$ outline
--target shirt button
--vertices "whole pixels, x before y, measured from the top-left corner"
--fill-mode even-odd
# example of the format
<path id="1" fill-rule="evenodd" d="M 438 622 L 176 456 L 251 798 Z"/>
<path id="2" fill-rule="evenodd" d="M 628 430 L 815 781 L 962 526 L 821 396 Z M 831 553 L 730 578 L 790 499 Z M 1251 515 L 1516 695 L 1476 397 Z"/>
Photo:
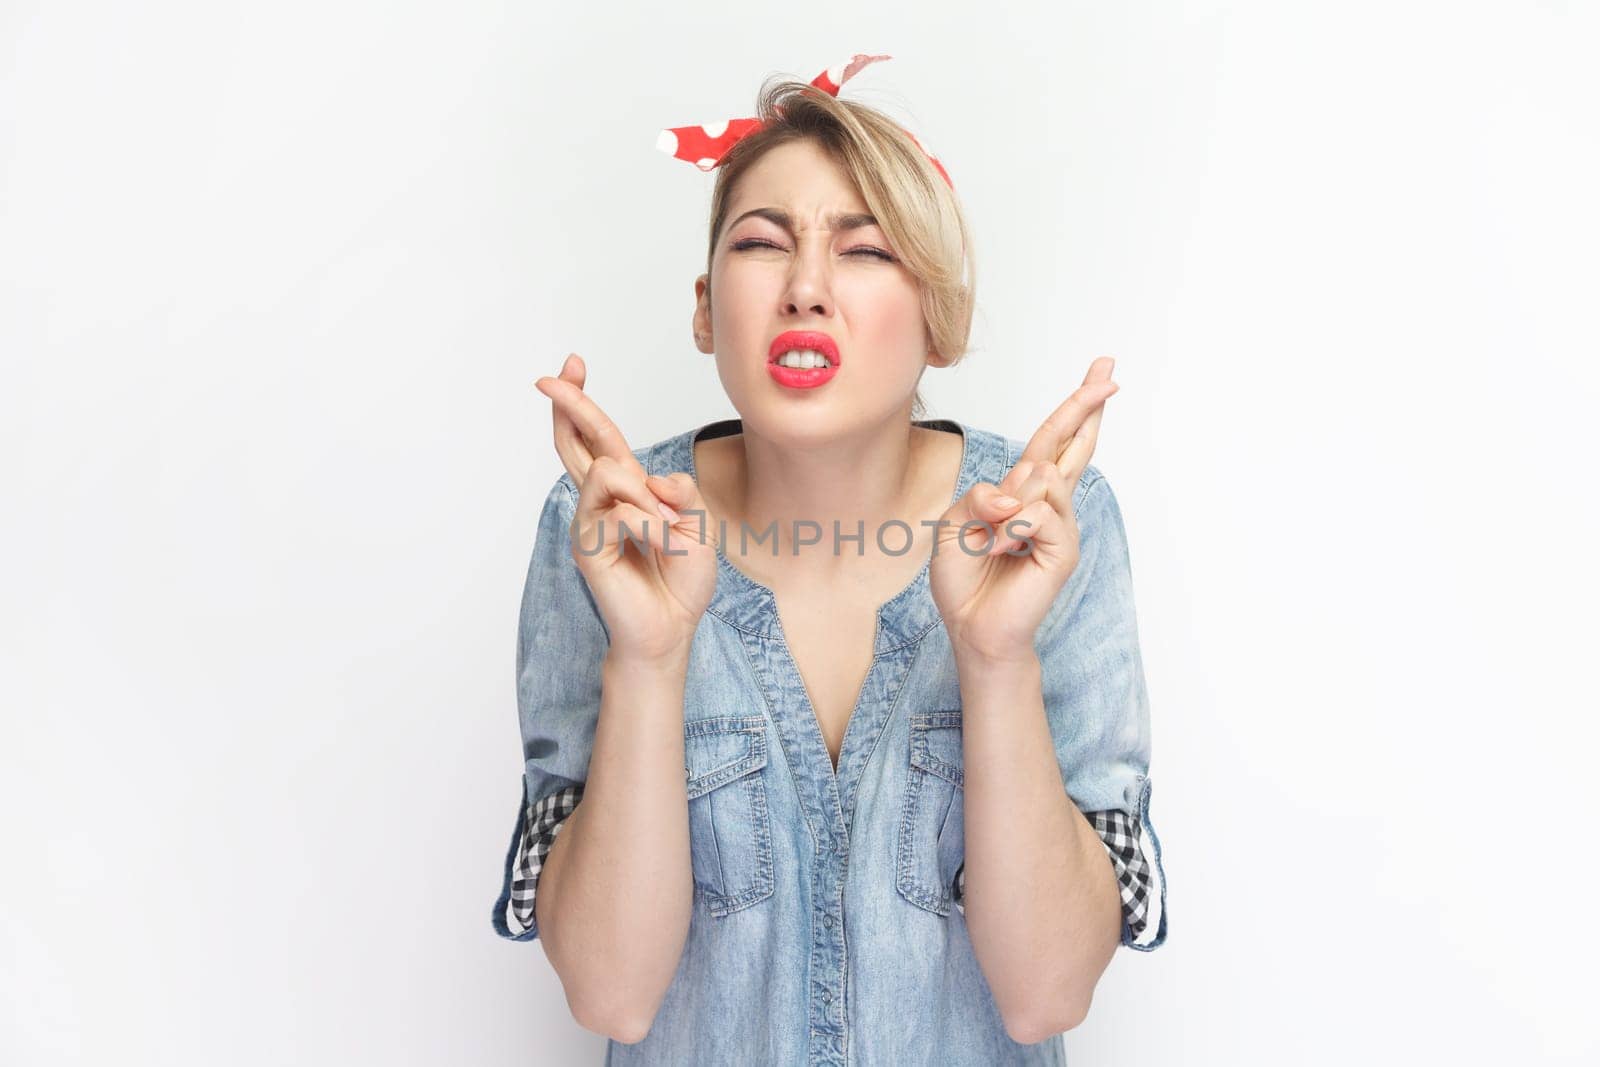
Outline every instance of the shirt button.
<path id="1" fill-rule="evenodd" d="M 831 990 L 825 989 L 822 994 L 822 998 L 825 1003 L 831 1003 L 832 996 L 831 995 Z"/>
<path id="2" fill-rule="evenodd" d="M 834 922 L 833 917 L 831 913 L 825 913 L 823 920 L 825 926 L 832 927 Z"/>

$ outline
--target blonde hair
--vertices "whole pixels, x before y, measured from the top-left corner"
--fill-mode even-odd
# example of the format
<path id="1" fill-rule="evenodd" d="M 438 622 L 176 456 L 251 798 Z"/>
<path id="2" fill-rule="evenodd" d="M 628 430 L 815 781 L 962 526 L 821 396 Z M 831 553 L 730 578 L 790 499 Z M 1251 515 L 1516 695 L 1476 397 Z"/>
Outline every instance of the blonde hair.
<path id="1" fill-rule="evenodd" d="M 970 235 L 958 199 L 923 151 L 894 119 L 867 105 L 839 99 L 805 82 L 784 78 L 765 82 L 758 96 L 757 115 L 764 125 L 736 142 L 721 160 L 712 196 L 707 277 L 738 179 L 769 150 L 791 141 L 811 140 L 837 161 L 853 181 L 905 267 L 919 281 L 929 346 L 952 366 L 967 354 L 974 307 L 975 271 Z M 912 418 L 920 418 L 924 411 L 920 390 L 913 400 Z"/>

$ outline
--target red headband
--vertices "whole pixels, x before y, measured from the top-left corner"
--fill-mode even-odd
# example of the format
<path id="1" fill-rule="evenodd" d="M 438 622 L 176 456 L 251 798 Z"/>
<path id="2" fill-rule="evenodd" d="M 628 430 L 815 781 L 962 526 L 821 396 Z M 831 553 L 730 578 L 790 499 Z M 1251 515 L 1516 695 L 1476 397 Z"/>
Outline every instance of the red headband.
<path id="1" fill-rule="evenodd" d="M 741 118 L 712 123 L 671 128 L 661 131 L 656 147 L 675 158 L 693 163 L 704 172 L 716 168 L 735 143 L 762 127 L 762 122 L 755 118 Z M 823 71 L 810 84 L 836 97 L 843 83 L 871 63 L 892 58 L 887 55 L 854 54 L 846 64 Z M 936 157 L 927 152 L 915 136 L 906 130 L 907 135 L 927 157 L 948 185 L 953 189 L 948 173 Z"/>

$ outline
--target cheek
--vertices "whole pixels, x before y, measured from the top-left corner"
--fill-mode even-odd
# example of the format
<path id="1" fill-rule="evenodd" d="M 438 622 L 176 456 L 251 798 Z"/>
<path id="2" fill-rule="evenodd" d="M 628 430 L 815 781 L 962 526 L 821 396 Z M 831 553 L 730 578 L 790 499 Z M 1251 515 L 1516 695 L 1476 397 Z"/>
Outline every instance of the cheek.
<path id="1" fill-rule="evenodd" d="M 744 322 L 759 326 L 764 325 L 764 311 L 774 304 L 781 289 L 782 279 L 773 272 L 765 272 L 740 268 L 739 264 L 725 265 L 719 263 L 712 276 L 711 285 L 713 321 L 715 330 L 724 335 L 737 334 Z"/>
<path id="2" fill-rule="evenodd" d="M 919 369 L 926 356 L 925 346 L 926 328 L 918 290 L 896 282 L 876 285 L 852 298 L 849 308 L 842 309 L 851 325 L 851 333 L 877 351 L 896 357 L 894 364 L 906 363 Z"/>

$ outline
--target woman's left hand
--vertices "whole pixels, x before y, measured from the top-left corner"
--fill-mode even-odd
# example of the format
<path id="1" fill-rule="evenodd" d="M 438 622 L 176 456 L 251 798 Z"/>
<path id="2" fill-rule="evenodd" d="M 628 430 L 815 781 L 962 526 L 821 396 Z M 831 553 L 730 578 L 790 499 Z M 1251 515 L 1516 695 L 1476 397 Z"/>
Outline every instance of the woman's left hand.
<path id="1" fill-rule="evenodd" d="M 1023 659 L 1034 655 L 1034 634 L 1079 560 L 1079 534 L 1071 495 L 1093 452 L 1105 401 L 1120 388 L 1110 380 L 1114 359 L 1103 356 L 1092 362 L 1082 385 L 1047 418 L 1033 435 L 1015 465 L 998 484 L 978 483 L 942 516 L 930 569 L 931 590 L 956 652 L 991 660 Z"/>

